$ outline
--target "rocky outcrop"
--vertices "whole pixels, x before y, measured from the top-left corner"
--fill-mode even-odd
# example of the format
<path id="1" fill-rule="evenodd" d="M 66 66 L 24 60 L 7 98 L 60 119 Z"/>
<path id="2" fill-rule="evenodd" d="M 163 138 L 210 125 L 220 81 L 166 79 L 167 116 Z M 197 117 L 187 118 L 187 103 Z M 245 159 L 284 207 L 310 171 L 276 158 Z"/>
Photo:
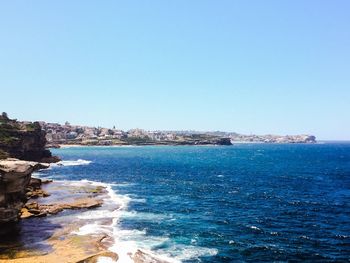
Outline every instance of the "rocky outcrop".
<path id="1" fill-rule="evenodd" d="M 30 122 L 19 122 L 15 120 L 10 119 L 6 116 L 0 115 L 0 159 L 8 157 L 18 158 L 23 160 L 43 162 L 58 162 L 59 158 L 52 155 L 50 151 L 45 148 L 46 144 L 46 132 L 42 130 L 40 124 L 37 122 L 32 123 Z"/>
<path id="2" fill-rule="evenodd" d="M 31 178 L 29 185 L 28 185 L 26 194 L 28 201 L 21 210 L 21 218 L 41 217 L 58 214 L 64 210 L 69 209 L 73 210 L 80 209 L 90 209 L 98 207 L 103 204 L 102 196 L 108 193 L 108 192 L 104 186 L 85 185 L 80 187 L 64 186 L 66 192 L 67 188 L 69 192 L 74 194 L 74 198 L 67 193 L 53 203 L 46 199 L 44 203 L 42 198 L 51 196 L 50 192 L 52 188 L 56 189 L 62 187 L 57 184 L 57 182 L 52 182 L 52 180 L 44 180 L 36 178 Z M 52 184 L 46 185 L 51 182 Z"/>
<path id="3" fill-rule="evenodd" d="M 101 199 L 94 198 L 88 197 L 90 198 L 80 198 L 68 203 L 56 204 L 39 204 L 36 202 L 30 202 L 28 203 L 22 208 L 21 213 L 21 218 L 37 217 L 41 217 L 49 215 L 54 215 L 66 209 L 88 209 L 95 208 L 101 206 L 103 202 Z"/>
<path id="4" fill-rule="evenodd" d="M 50 165 L 36 162 L 31 162 L 19 160 L 17 159 L 9 158 L 4 160 L 0 160 L 0 232 L 6 232 L 11 229 L 3 225 L 10 225 L 18 221 L 20 214 L 21 209 L 27 200 L 26 191 L 31 179 L 31 173 L 39 169 L 48 168 Z"/>

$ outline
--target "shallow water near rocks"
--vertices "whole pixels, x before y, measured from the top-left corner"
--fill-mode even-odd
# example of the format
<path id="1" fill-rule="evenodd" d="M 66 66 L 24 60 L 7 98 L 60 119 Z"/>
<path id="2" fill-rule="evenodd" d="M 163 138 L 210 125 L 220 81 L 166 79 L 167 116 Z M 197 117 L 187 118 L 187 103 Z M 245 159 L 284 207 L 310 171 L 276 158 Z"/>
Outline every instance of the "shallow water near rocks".
<path id="1" fill-rule="evenodd" d="M 109 184 L 115 195 L 114 200 L 123 208 L 107 214 L 114 220 L 113 230 L 102 230 L 90 225 L 80 231 L 107 231 L 114 236 L 120 248 L 128 249 L 141 248 L 184 262 L 231 262 L 236 260 L 247 261 L 279 261 L 296 260 L 345 261 L 350 259 L 350 144 L 333 143 L 329 144 L 295 145 L 243 144 L 224 147 L 173 147 L 169 146 L 153 147 L 90 147 L 55 149 L 54 154 L 61 156 L 66 163 L 42 172 L 39 176 L 62 180 L 86 180 L 97 181 Z M 76 216 L 90 216 L 92 220 L 98 217 L 97 213 L 87 214 L 82 213 Z"/>
<path id="2" fill-rule="evenodd" d="M 66 208 L 57 214 L 52 215 L 46 211 L 46 216 L 40 216 L 21 219 L 16 226 L 16 230 L 6 235 L 2 235 L 0 239 L 0 259 L 15 259 L 19 262 L 37 262 L 56 262 L 54 256 L 46 257 L 51 254 L 61 255 L 62 252 L 67 253 L 75 253 L 75 257 L 80 258 L 84 258 L 84 254 L 90 256 L 102 251 L 107 247 L 111 245 L 112 239 L 100 233 L 84 233 L 84 237 L 81 233 L 81 229 L 92 223 L 111 228 L 112 219 L 107 216 L 96 218 L 85 217 L 80 217 L 81 214 L 89 213 L 90 209 L 84 207 L 97 203 L 101 204 L 98 200 L 107 200 L 99 207 L 94 207 L 93 210 L 99 213 L 109 214 L 109 212 L 118 209 L 118 205 L 110 200 L 107 189 L 104 185 L 85 181 L 57 181 L 42 185 L 42 189 L 50 194 L 48 197 L 32 198 L 28 201 L 28 205 L 50 205 L 66 207 L 69 205 L 74 205 L 73 209 Z M 103 237 L 103 242 L 95 242 L 99 237 Z"/>

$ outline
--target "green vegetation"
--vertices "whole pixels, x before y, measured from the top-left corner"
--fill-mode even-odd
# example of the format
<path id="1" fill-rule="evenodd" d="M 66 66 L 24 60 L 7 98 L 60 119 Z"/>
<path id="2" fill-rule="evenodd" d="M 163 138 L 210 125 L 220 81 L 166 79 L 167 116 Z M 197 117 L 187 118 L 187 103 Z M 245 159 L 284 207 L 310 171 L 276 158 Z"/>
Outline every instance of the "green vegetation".
<path id="1" fill-rule="evenodd" d="M 40 125 L 38 122 L 30 123 L 24 125 L 14 120 L 9 119 L 6 114 L 3 113 L 0 117 L 0 145 L 6 146 L 10 146 L 14 143 L 18 141 L 20 136 L 20 131 L 35 131 L 39 129 L 41 129 Z M 6 116 L 6 118 L 3 117 Z"/>
<path id="2" fill-rule="evenodd" d="M 123 140 L 115 139 L 113 140 L 112 141 L 112 145 L 127 145 L 127 142 Z"/>
<path id="3" fill-rule="evenodd" d="M 0 123 L 0 146 L 1 144 L 6 145 L 8 145 L 17 140 L 17 137 L 15 137 L 19 129 L 19 125 L 15 122 L 13 122 L 8 120 L 2 119 Z"/>
<path id="4" fill-rule="evenodd" d="M 128 137 L 124 139 L 123 140 L 129 144 L 139 144 L 150 143 L 154 143 L 154 141 L 147 137 L 143 138 L 139 137 Z"/>
<path id="5" fill-rule="evenodd" d="M 26 130 L 29 131 L 34 131 L 40 129 L 41 129 L 40 124 L 37 122 L 33 122 L 35 123 L 30 123 L 25 125 Z"/>
<path id="6" fill-rule="evenodd" d="M 7 150 L 17 143 L 19 139 L 19 132 L 21 128 L 20 124 L 14 120 L 9 119 L 6 113 L 2 113 L 0 116 L 0 159 L 3 159 L 9 157 Z"/>

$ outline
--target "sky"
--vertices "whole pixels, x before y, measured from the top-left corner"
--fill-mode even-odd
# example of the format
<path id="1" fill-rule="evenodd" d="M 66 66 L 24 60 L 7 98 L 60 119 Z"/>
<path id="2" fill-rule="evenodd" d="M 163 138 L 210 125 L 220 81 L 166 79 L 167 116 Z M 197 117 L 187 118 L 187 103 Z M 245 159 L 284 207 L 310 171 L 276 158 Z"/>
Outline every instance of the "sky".
<path id="1" fill-rule="evenodd" d="M 229 0 L 211 1 L 203 0 L 77 1 L 22 1 L 0 1 L 0 111 L 5 111 L 12 117 L 21 120 L 35 120 L 107 127 L 115 126 L 122 129 L 141 128 L 148 130 L 213 130 L 231 131 L 248 134 L 315 134 L 318 139 L 341 140 L 350 140 L 350 1 L 309 0 L 263 1 Z"/>

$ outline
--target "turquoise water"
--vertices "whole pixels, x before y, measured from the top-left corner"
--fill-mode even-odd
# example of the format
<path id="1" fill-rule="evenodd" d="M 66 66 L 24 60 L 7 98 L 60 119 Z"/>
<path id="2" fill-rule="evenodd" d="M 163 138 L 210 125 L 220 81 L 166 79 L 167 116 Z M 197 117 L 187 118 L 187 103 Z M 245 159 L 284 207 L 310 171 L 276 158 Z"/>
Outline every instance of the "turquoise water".
<path id="1" fill-rule="evenodd" d="M 164 146 L 152 147 L 93 147 L 56 149 L 52 151 L 64 159 L 63 165 L 43 172 L 42 176 L 65 180 L 80 180 L 84 179 L 111 184 L 112 188 L 120 199 L 125 202 L 125 207 L 118 215 L 117 228 L 119 232 L 118 240 L 131 242 L 139 247 L 151 250 L 160 255 L 166 255 L 184 262 L 280 261 L 350 261 L 350 144 L 342 143 L 304 145 L 244 144 L 230 146 L 206 147 L 183 146 L 179 147 Z"/>

